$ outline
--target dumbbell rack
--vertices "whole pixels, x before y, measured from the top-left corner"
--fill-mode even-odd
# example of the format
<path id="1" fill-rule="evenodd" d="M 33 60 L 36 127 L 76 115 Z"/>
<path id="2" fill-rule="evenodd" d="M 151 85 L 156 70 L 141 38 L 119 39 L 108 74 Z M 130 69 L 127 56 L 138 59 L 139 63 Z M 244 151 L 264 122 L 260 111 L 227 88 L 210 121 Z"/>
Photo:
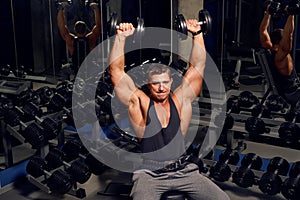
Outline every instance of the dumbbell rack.
<path id="1" fill-rule="evenodd" d="M 5 163 L 6 167 L 11 167 L 13 164 L 13 157 L 11 139 L 12 136 L 22 143 L 26 143 L 25 139 L 19 132 L 19 126 L 12 127 L 11 125 L 5 123 L 2 116 L 1 116 L 0 121 L 0 125 L 1 137 L 4 149 L 4 151 Z M 45 156 L 49 151 L 49 144 L 47 144 L 38 149 L 41 157 L 45 157 Z M 57 140 L 58 144 L 62 144 L 64 139 L 64 136 L 62 130 L 61 133 L 58 135 Z M 43 117 L 41 118 L 52 117 L 60 113 L 53 113 Z M 27 125 L 35 121 L 30 121 L 24 124 L 26 124 Z"/>
<path id="2" fill-rule="evenodd" d="M 252 116 L 250 111 L 254 108 L 252 107 L 248 108 L 242 108 L 240 114 L 231 113 L 231 115 L 234 119 L 234 125 L 232 129 L 227 130 L 227 146 L 230 147 L 232 146 L 232 141 L 234 138 L 234 133 L 238 133 L 242 134 L 245 140 L 262 139 L 270 140 L 272 142 L 279 142 L 275 144 L 280 146 L 287 147 L 279 136 L 278 131 L 281 124 L 286 121 L 284 118 L 286 112 L 271 112 L 272 119 L 260 117 L 265 122 L 266 127 L 270 129 L 270 132 L 261 134 L 254 135 L 257 138 L 253 138 L 252 135 L 245 130 L 245 123 L 248 118 Z M 222 127 L 218 127 L 214 126 L 214 124 L 210 122 L 212 115 L 212 111 L 204 106 L 200 108 L 201 116 L 200 121 L 191 119 L 191 124 L 199 124 L 204 126 L 208 126 L 216 128 L 224 128 Z M 292 147 L 300 150 L 300 141 L 298 146 Z M 205 104 L 210 102 L 208 102 L 199 102 Z M 299 126 L 300 126 L 300 123 L 295 123 Z M 253 140 L 257 142 L 259 140 Z"/>
<path id="3" fill-rule="evenodd" d="M 44 175 L 36 178 L 28 174 L 27 177 L 28 180 L 34 185 L 43 191 L 49 194 L 51 194 L 54 192 L 44 183 L 46 182 L 46 178 Z M 85 197 L 86 197 L 86 193 L 85 189 L 81 188 L 78 187 L 76 182 L 74 182 L 73 187 L 66 193 L 68 194 L 76 197 L 81 199 Z M 56 170 L 60 169 L 64 169 L 64 167 L 63 166 L 56 169 L 50 171 L 50 173 L 54 172 Z"/>
<path id="4" fill-rule="evenodd" d="M 209 171 L 210 167 L 216 164 L 217 162 L 216 160 L 202 159 L 203 160 L 204 168 L 206 168 L 205 172 L 200 172 L 204 175 L 208 177 L 211 177 L 208 175 L 210 175 Z M 250 169 L 253 171 L 253 172 L 257 180 L 258 179 L 265 173 L 265 172 L 261 170 Z M 230 164 L 227 165 L 230 167 L 232 173 L 233 172 L 237 170 L 239 166 L 234 165 Z M 285 176 L 279 175 L 279 176 L 283 181 L 287 178 L 289 177 Z M 232 175 L 231 175 L 229 180 L 227 181 L 232 181 Z M 256 185 L 255 183 L 254 185 Z"/>

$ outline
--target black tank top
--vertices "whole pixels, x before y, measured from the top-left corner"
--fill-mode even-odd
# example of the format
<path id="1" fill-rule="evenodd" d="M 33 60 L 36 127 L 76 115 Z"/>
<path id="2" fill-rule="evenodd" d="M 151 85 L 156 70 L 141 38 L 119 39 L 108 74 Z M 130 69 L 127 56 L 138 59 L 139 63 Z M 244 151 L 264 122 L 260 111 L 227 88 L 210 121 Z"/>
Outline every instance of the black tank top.
<path id="1" fill-rule="evenodd" d="M 290 93 L 294 91 L 300 86 L 299 84 L 299 80 L 298 80 L 296 71 L 294 66 L 291 75 L 287 76 L 281 74 L 277 69 L 275 65 L 274 58 L 275 60 L 275 53 L 271 53 L 270 51 L 266 51 L 268 52 L 268 60 L 270 64 L 270 68 L 275 84 L 279 94 L 282 95 L 287 94 L 285 93 Z"/>
<path id="2" fill-rule="evenodd" d="M 150 154 L 145 155 L 146 158 L 159 161 L 172 160 L 177 158 L 184 154 L 185 150 L 184 146 L 184 137 L 181 132 L 180 125 L 180 120 L 179 115 L 173 100 L 169 96 L 170 108 L 170 117 L 168 126 L 166 128 L 162 128 L 155 109 L 154 104 L 151 98 L 150 102 L 147 115 L 147 122 L 145 131 L 144 136 L 141 142 L 141 152 Z"/>
<path id="3" fill-rule="evenodd" d="M 73 69 L 77 74 L 77 72 L 85 58 L 88 54 L 89 53 L 89 49 L 88 38 L 84 37 L 75 37 L 74 43 L 74 52 L 72 58 L 72 64 L 74 69 Z"/>

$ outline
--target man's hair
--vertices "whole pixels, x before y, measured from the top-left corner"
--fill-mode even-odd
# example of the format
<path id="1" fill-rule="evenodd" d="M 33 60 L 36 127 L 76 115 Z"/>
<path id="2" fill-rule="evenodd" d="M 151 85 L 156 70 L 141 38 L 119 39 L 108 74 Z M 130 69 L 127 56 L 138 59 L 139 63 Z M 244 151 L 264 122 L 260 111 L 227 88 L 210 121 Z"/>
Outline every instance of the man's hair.
<path id="1" fill-rule="evenodd" d="M 87 29 L 86 23 L 82 21 L 77 21 L 75 24 L 74 29 L 76 33 L 81 34 L 85 34 Z"/>
<path id="2" fill-rule="evenodd" d="M 147 76 L 148 80 L 152 77 L 150 76 L 166 73 L 168 73 L 169 77 L 171 77 L 171 73 L 170 68 L 166 65 L 158 63 L 154 63 L 150 65 L 147 71 L 148 77 Z"/>
<path id="3" fill-rule="evenodd" d="M 270 35 L 270 38 L 273 45 L 275 44 L 279 44 L 279 43 L 281 40 L 283 36 L 283 29 L 276 29 L 272 31 Z"/>

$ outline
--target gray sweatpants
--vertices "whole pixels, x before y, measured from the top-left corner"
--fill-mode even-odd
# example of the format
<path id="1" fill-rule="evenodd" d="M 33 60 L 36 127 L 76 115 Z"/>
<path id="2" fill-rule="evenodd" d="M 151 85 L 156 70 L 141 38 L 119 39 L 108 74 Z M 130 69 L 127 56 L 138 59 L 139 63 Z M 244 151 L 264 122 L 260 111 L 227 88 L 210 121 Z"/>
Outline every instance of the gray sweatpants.
<path id="1" fill-rule="evenodd" d="M 226 200 L 230 199 L 227 194 L 216 185 L 216 184 L 206 177 L 199 173 L 197 165 L 192 163 L 187 165 L 184 169 L 174 172 L 169 172 L 165 173 L 157 174 L 149 170 L 139 170 L 133 173 L 133 179 L 134 184 L 130 196 L 133 197 L 133 200 L 160 200 L 161 196 L 164 192 L 172 190 L 176 190 L 184 192 L 189 196 L 189 199 L 198 200 Z"/>

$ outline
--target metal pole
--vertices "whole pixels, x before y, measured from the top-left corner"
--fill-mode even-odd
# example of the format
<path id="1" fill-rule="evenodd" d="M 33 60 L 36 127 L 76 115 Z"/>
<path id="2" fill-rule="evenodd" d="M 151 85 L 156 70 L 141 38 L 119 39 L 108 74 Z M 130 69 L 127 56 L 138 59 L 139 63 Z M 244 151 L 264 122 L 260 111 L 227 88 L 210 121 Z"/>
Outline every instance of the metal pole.
<path id="1" fill-rule="evenodd" d="M 140 63 L 142 63 L 142 51 L 141 46 L 142 48 L 141 39 L 139 42 L 139 47 L 140 47 L 139 51 L 140 57 Z M 139 16 L 141 19 L 142 15 L 142 4 L 141 0 L 139 0 Z"/>
<path id="2" fill-rule="evenodd" d="M 103 42 L 104 38 L 103 29 L 103 3 L 102 5 L 103 1 L 101 0 L 100 1 L 100 13 L 102 22 L 101 25 L 101 31 L 102 29 L 101 34 L 101 53 L 102 59 L 101 57 L 102 61 L 101 63 L 102 65 L 102 72 L 106 71 L 105 70 L 104 55 L 104 49 Z M 103 75 L 104 77 L 104 72 Z"/>
<path id="3" fill-rule="evenodd" d="M 14 13 L 13 4 L 13 0 L 9 1 L 11 2 L 11 9 L 12 25 L 13 33 L 14 45 L 15 61 L 15 65 L 17 66 L 15 66 L 18 70 L 18 56 L 17 52 L 16 39 L 15 25 L 14 18 Z"/>
<path id="4" fill-rule="evenodd" d="M 242 0 L 238 0 L 238 5 L 237 12 L 238 10 L 238 14 L 237 18 L 238 16 L 237 32 L 237 36 L 236 41 L 239 47 L 240 43 L 240 38 L 241 22 L 241 16 L 242 4 Z"/>
<path id="5" fill-rule="evenodd" d="M 54 52 L 55 54 L 54 50 L 54 46 L 53 33 L 53 28 L 52 13 L 51 4 L 51 0 L 47 1 L 49 2 L 49 16 L 50 30 L 50 34 L 51 46 L 52 62 L 53 76 L 55 80 L 56 78 L 55 71 Z"/>
<path id="6" fill-rule="evenodd" d="M 294 24 L 295 24 L 294 34 L 293 39 L 294 37 L 293 44 L 293 52 L 292 56 L 293 54 L 293 60 L 295 66 L 296 60 L 296 51 L 297 39 L 294 38 L 297 37 L 298 29 L 298 15 L 295 15 L 295 20 Z"/>
<path id="7" fill-rule="evenodd" d="M 172 63 L 173 59 L 173 2 L 174 1 L 170 0 L 170 16 L 171 14 L 170 27 L 171 27 L 170 30 L 171 28 L 170 41 L 170 57 L 169 64 Z"/>

